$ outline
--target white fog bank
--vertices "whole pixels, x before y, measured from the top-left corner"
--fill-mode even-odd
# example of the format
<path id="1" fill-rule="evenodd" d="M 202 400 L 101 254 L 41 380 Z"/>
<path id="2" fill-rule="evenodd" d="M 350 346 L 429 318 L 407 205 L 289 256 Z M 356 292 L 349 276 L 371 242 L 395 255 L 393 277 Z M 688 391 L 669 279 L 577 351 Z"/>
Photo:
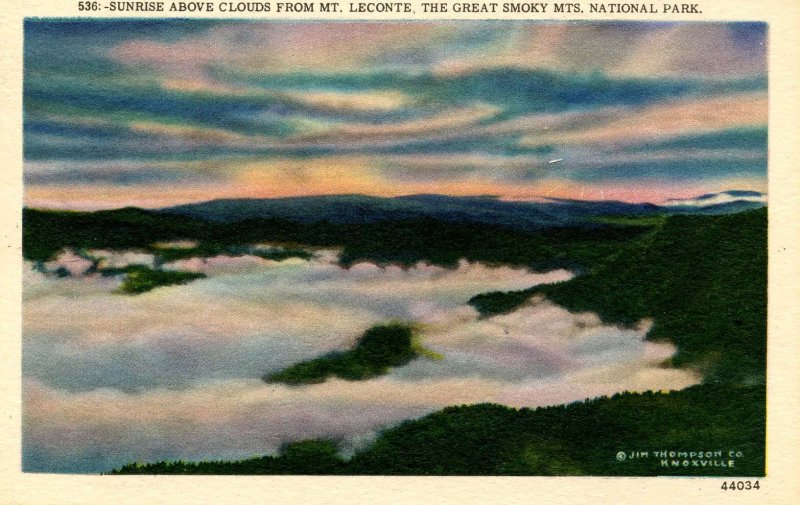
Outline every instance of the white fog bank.
<path id="1" fill-rule="evenodd" d="M 275 452 L 285 442 L 317 437 L 338 438 L 347 449 L 364 445 L 378 429 L 454 404 L 495 402 L 517 407 L 557 404 L 626 390 L 681 389 L 699 381 L 688 371 L 663 368 L 660 364 L 675 351 L 671 346 L 642 341 L 647 328 L 627 329 L 602 324 L 595 314 L 573 314 L 546 300 L 536 299 L 512 313 L 483 319 L 466 303 L 475 294 L 498 290 L 506 291 L 570 279 L 571 273 L 562 270 L 545 273 L 464 262 L 452 270 L 420 263 L 407 269 L 362 263 L 345 270 L 335 264 L 335 255 L 323 251 L 309 261 L 297 259 L 276 262 L 249 256 L 183 260 L 167 267 L 202 271 L 209 276 L 181 286 L 162 287 L 134 297 L 114 292 L 120 280 L 94 275 L 58 278 L 27 270 L 24 291 L 24 459 L 26 471 L 104 472 L 130 461 L 153 461 L 168 458 L 197 459 L 241 458 Z M 414 322 L 424 346 L 444 356 L 440 361 L 421 357 L 385 376 L 361 382 L 334 380 L 312 386 L 292 387 L 261 382 L 260 376 L 334 350 L 347 349 L 369 327 L 392 320 Z"/>

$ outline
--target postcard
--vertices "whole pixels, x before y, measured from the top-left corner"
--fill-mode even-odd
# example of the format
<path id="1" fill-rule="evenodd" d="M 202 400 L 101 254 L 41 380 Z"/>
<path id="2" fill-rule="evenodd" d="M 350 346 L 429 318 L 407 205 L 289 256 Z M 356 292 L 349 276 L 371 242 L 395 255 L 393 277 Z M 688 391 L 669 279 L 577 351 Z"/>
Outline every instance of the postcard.
<path id="1" fill-rule="evenodd" d="M 9 125 L 6 230 L 9 295 L 3 337 L 8 350 L 3 454 L 9 503 L 101 503 L 116 495 L 122 503 L 273 501 L 283 503 L 382 503 L 518 501 L 633 502 L 655 492 L 660 499 L 778 503 L 796 496 L 796 374 L 794 180 L 790 156 L 797 151 L 795 69 L 780 66 L 798 51 L 787 29 L 798 8 L 729 11 L 705 4 L 378 2 L 100 2 L 16 8 L 15 25 L 3 24 L 19 45 L 3 77 L 12 100 L 2 120 Z"/>

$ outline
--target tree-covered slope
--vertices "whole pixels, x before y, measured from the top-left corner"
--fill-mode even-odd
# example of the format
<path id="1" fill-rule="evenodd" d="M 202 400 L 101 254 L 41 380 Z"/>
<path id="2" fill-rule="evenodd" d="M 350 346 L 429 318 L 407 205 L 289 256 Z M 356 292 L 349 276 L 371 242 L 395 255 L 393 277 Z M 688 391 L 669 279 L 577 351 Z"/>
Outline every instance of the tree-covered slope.
<path id="1" fill-rule="evenodd" d="M 112 249 L 145 248 L 157 241 L 164 241 L 213 236 L 213 227 L 202 221 L 181 216 L 173 216 L 165 217 L 151 211 L 130 207 L 116 210 L 89 212 L 53 211 L 24 208 L 23 213 L 23 226 L 22 235 L 23 255 L 26 260 L 43 261 L 50 259 L 65 247 L 84 248 L 107 248 Z"/>
<path id="2" fill-rule="evenodd" d="M 762 386 L 741 387 L 720 385 L 704 385 L 669 393 L 627 393 L 566 405 L 533 409 L 517 409 L 491 404 L 451 407 L 416 420 L 410 420 L 381 433 L 373 444 L 347 460 L 338 455 L 335 443 L 321 440 L 290 444 L 277 456 L 268 456 L 233 462 L 163 462 L 151 464 L 129 464 L 113 472 L 123 474 L 313 474 L 447 475 L 680 475 L 759 476 L 764 474 L 765 391 Z M 630 458 L 628 453 L 649 453 Z M 626 453 L 624 461 L 617 456 L 620 452 Z"/>
<path id="3" fill-rule="evenodd" d="M 390 369 L 407 363 L 418 356 L 418 346 L 415 345 L 412 327 L 398 323 L 391 323 L 372 327 L 361 336 L 352 349 L 342 352 L 331 353 L 321 357 L 295 364 L 285 369 L 263 377 L 264 381 L 270 383 L 284 383 L 292 385 L 319 383 L 333 376 L 348 380 L 363 380 L 386 374 Z"/>
<path id="4" fill-rule="evenodd" d="M 483 405 L 452 407 L 415 421 L 408 421 L 383 433 L 369 449 L 357 454 L 348 464 L 352 473 L 376 474 L 519 475 L 761 475 L 764 471 L 764 387 L 697 386 L 680 392 L 635 394 L 627 393 L 572 404 L 535 409 L 516 409 L 495 405 Z M 737 461 L 732 468 L 661 465 L 661 459 L 690 459 L 656 457 L 655 451 L 713 451 L 723 449 L 727 461 L 730 449 L 747 455 Z M 647 458 L 619 461 L 617 453 L 635 451 L 650 452 Z"/>
<path id="5" fill-rule="evenodd" d="M 549 299 L 573 311 L 594 311 L 606 321 L 630 325 L 643 318 L 653 318 L 653 326 L 648 335 L 651 340 L 669 340 L 677 345 L 678 351 L 672 361 L 675 366 L 689 365 L 702 368 L 707 382 L 764 383 L 766 362 L 767 218 L 766 208 L 737 214 L 720 216 L 671 216 L 645 234 L 623 245 L 619 251 L 598 262 L 590 272 L 563 283 L 535 287 L 524 291 L 478 295 L 470 301 L 484 316 L 513 310 L 535 294 L 543 294 Z"/>
<path id="6" fill-rule="evenodd" d="M 448 266 L 455 266 L 460 259 L 527 266 L 535 269 L 564 268 L 583 268 L 617 250 L 627 240 L 643 233 L 647 228 L 605 222 L 591 222 L 582 227 L 552 228 L 534 231 L 524 231 L 497 225 L 473 223 L 450 223 L 429 217 L 359 224 L 347 224 L 324 222 L 308 223 L 275 219 L 254 219 L 230 223 L 210 222 L 188 217 L 132 208 L 111 211 L 92 212 L 72 212 L 25 209 L 23 215 L 23 256 L 32 261 L 47 261 L 65 247 L 80 249 L 144 249 L 167 261 L 190 255 L 211 256 L 260 242 L 271 242 L 342 248 L 341 263 L 348 266 L 361 260 L 409 265 L 422 261 Z M 186 250 L 171 251 L 153 247 L 158 241 L 195 240 L 199 246 Z"/>

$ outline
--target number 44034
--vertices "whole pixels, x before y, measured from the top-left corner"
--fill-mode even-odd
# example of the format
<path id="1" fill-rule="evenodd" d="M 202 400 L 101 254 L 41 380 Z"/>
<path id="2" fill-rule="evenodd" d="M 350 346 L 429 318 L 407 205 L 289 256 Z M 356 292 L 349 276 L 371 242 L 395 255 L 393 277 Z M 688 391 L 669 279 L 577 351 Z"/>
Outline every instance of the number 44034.
<path id="1" fill-rule="evenodd" d="M 723 481 L 721 488 L 723 490 L 749 490 L 753 489 L 757 490 L 760 489 L 760 484 L 757 480 L 755 481 Z"/>

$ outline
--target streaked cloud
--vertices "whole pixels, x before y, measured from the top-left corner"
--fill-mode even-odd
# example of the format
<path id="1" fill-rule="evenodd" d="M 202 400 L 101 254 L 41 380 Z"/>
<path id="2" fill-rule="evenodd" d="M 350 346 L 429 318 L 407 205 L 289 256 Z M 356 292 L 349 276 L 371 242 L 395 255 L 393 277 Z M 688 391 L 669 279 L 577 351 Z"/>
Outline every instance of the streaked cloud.
<path id="1" fill-rule="evenodd" d="M 705 133 L 739 127 L 758 126 L 766 124 L 768 110 L 766 93 L 736 94 L 727 96 L 676 101 L 656 104 L 639 108 L 602 111 L 604 118 L 593 112 L 586 117 L 573 117 L 564 125 L 557 124 L 538 133 L 521 138 L 522 145 L 533 145 L 550 144 L 554 142 L 573 144 L 616 143 L 632 143 L 662 139 L 695 133 Z"/>
<path id="2" fill-rule="evenodd" d="M 358 22 L 300 23 L 283 22 L 265 23 L 244 22 L 240 23 L 221 23 L 200 34 L 169 42 L 142 38 L 125 41 L 112 49 L 110 55 L 116 60 L 127 65 L 151 67 L 181 75 L 202 75 L 211 67 L 231 66 L 252 73 L 289 73 L 301 71 L 328 72 L 361 70 L 365 67 L 389 63 L 425 63 L 424 53 L 436 54 L 443 43 L 452 46 L 466 39 L 469 27 L 452 24 L 385 22 L 362 23 Z"/>
<path id="3" fill-rule="evenodd" d="M 476 125 L 479 121 L 491 118 L 501 112 L 496 108 L 482 103 L 468 108 L 447 110 L 439 114 L 403 122 L 391 124 L 363 124 L 353 123 L 341 125 L 321 134 L 302 134 L 295 136 L 294 140 L 307 141 L 312 140 L 324 144 L 328 142 L 340 143 L 361 142 L 372 142 L 368 145 L 384 142 L 396 143 L 409 137 L 416 138 L 421 136 L 451 131 L 462 128 Z"/>
<path id="4" fill-rule="evenodd" d="M 313 107 L 318 107 L 334 111 L 386 111 L 395 110 L 408 105 L 412 102 L 411 98 L 399 91 L 391 91 L 351 92 L 329 91 L 320 91 L 304 92 L 296 91 L 283 93 L 285 97 Z"/>
<path id="5" fill-rule="evenodd" d="M 610 22 L 598 23 L 575 22 L 531 25 L 517 25 L 504 43 L 495 45 L 491 58 L 481 56 L 470 58 L 446 59 L 440 63 L 437 69 L 441 74 L 459 74 L 492 67 L 549 68 L 564 72 L 601 72 L 618 76 L 661 76 L 665 77 L 686 76 L 706 78 L 757 76 L 766 73 L 765 25 L 754 24 L 718 23 L 691 24 Z"/>
<path id="6" fill-rule="evenodd" d="M 26 22 L 25 87 L 26 204 L 51 207 L 96 208 L 126 205 L 157 206 L 228 196 L 259 197 L 343 193 L 398 195 L 416 193 L 495 194 L 505 198 L 528 198 L 562 180 L 562 196 L 577 197 L 602 191 L 642 201 L 630 190 L 645 179 L 662 181 L 663 200 L 698 180 L 735 182 L 746 179 L 762 186 L 766 179 L 766 127 L 767 123 L 766 24 L 754 23 L 551 22 L 493 21 L 391 22 L 286 22 L 87 20 L 81 22 L 34 20 Z M 139 169 L 120 169 L 114 165 L 140 162 Z M 564 163 L 548 166 L 549 159 L 564 159 Z M 749 134 L 745 153 L 741 137 Z"/>

